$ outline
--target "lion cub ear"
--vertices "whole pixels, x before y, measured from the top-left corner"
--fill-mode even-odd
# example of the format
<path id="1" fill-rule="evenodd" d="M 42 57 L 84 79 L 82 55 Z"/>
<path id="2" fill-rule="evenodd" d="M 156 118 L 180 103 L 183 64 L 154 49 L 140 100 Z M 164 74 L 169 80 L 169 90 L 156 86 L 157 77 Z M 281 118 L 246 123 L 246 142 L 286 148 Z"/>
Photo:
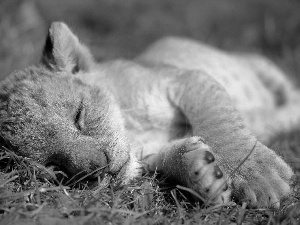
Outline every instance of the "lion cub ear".
<path id="1" fill-rule="evenodd" d="M 61 22 L 53 22 L 50 27 L 47 35 L 46 42 L 44 47 L 42 59 L 42 63 L 51 69 L 61 71 L 66 71 L 70 72 L 74 74 L 80 71 L 89 71 L 93 65 L 94 61 L 92 55 L 86 46 L 80 43 L 78 39 L 72 32 L 67 25 Z"/>

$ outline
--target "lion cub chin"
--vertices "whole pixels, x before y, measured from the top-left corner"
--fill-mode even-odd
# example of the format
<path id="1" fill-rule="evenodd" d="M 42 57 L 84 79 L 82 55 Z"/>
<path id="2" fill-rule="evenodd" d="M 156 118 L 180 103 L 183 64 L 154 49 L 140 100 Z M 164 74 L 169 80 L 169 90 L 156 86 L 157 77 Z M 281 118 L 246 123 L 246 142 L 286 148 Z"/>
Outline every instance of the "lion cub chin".
<path id="1" fill-rule="evenodd" d="M 117 60 L 95 63 L 89 50 L 78 39 L 64 23 L 56 22 L 51 25 L 46 40 L 41 63 L 15 72 L 0 84 L 0 125 L 1 143 L 7 145 L 19 155 L 29 157 L 47 166 L 54 165 L 64 169 L 72 175 L 81 172 L 88 173 L 100 168 L 102 172 L 113 174 L 126 183 L 140 174 L 141 170 L 138 161 L 143 161 L 149 171 L 161 173 L 177 183 L 188 187 L 200 194 L 209 202 L 214 204 L 227 203 L 232 196 L 236 201 L 249 201 L 253 206 L 278 207 L 281 198 L 291 193 L 289 182 L 293 173 L 290 167 L 278 156 L 255 138 L 253 134 L 262 140 L 268 140 L 269 136 L 261 138 L 269 124 L 277 123 L 283 125 L 290 121 L 298 119 L 299 112 L 295 109 L 294 117 L 282 119 L 286 109 L 290 110 L 290 96 L 297 92 L 279 69 L 262 57 L 237 55 L 225 53 L 194 41 L 174 38 L 166 38 L 154 44 L 133 61 Z M 284 97 L 279 109 L 277 102 L 278 89 Z M 266 120 L 265 115 L 270 115 Z"/>

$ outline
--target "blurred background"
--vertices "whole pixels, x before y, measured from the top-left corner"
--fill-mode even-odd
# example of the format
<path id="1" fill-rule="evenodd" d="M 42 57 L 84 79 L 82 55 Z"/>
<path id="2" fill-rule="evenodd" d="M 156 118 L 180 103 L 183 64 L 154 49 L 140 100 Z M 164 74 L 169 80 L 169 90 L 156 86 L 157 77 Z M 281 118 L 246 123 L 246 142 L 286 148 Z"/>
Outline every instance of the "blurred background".
<path id="1" fill-rule="evenodd" d="M 50 23 L 57 20 L 66 22 L 80 38 L 84 42 L 89 46 L 97 60 L 111 59 L 119 57 L 132 58 L 140 52 L 148 45 L 160 37 L 169 35 L 184 36 L 200 40 L 226 50 L 258 52 L 271 58 L 284 68 L 299 84 L 300 76 L 300 19 L 300 0 L 294 0 L 194 0 L 63 0 L 0 0 L 0 80 L 14 70 L 39 61 L 47 30 Z"/>

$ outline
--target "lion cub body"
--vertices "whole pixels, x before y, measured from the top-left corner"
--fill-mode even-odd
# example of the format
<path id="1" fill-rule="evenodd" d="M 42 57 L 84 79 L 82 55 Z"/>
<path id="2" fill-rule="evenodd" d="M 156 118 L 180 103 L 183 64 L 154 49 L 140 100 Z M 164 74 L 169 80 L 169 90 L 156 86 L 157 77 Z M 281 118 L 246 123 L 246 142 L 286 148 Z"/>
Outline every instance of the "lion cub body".
<path id="1" fill-rule="evenodd" d="M 133 61 L 117 60 L 95 64 L 88 50 L 63 23 L 54 23 L 50 29 L 46 42 L 41 65 L 16 72 L 1 83 L 0 96 L 0 130 L 3 143 L 8 143 L 13 150 L 21 155 L 30 157 L 46 165 L 56 165 L 65 169 L 72 174 L 83 171 L 90 172 L 100 167 L 109 173 L 115 174 L 125 182 L 137 176 L 139 172 L 139 165 L 137 159 L 147 164 L 150 171 L 159 171 L 180 183 L 189 187 L 218 203 L 228 201 L 230 193 L 238 199 L 248 198 L 255 205 L 264 206 L 279 205 L 279 199 L 290 193 L 289 180 L 293 173 L 289 166 L 278 156 L 255 138 L 267 142 L 278 129 L 289 129 L 300 116 L 299 110 L 295 105 L 297 93 L 292 84 L 277 67 L 267 60 L 259 56 L 228 54 L 191 40 L 172 38 L 167 38 L 157 42 Z M 231 174 L 250 152 L 250 156 L 235 174 Z"/>
<path id="2" fill-rule="evenodd" d="M 182 76 L 182 70 L 197 70 L 212 77 L 221 84 L 229 95 L 234 105 L 242 115 L 245 122 L 258 139 L 268 144 L 272 136 L 281 131 L 293 129 L 300 117 L 299 110 L 296 109 L 298 92 L 287 77 L 275 64 L 260 55 L 253 55 L 226 53 L 200 43 L 191 40 L 171 37 L 157 41 L 133 61 L 119 60 L 98 64 L 97 67 L 104 73 L 100 77 L 98 73 L 93 73 L 88 76 L 84 73 L 81 79 L 84 83 L 95 84 L 108 83 L 121 108 L 122 116 L 124 118 L 126 131 L 132 142 L 147 155 L 157 151 L 170 140 L 192 134 L 191 129 L 185 116 L 168 99 L 168 88 L 176 76 Z M 293 115 L 289 115 L 294 109 L 298 111 Z M 139 160 L 142 153 L 138 152 Z M 214 98 L 213 94 L 208 98 Z"/>
<path id="3" fill-rule="evenodd" d="M 170 37 L 157 41 L 138 57 L 138 61 L 150 65 L 171 65 L 181 69 L 192 70 L 198 70 L 210 75 L 224 87 L 231 98 L 234 105 L 242 115 L 246 124 L 254 133 L 256 137 L 266 143 L 270 140 L 271 136 L 281 131 L 289 131 L 298 121 L 299 115 L 298 108 L 299 102 L 298 98 L 299 94 L 292 83 L 284 73 L 271 61 L 259 55 L 253 54 L 232 53 L 224 52 L 214 48 L 195 41 L 181 38 Z M 291 112 L 296 114 L 291 116 Z"/>

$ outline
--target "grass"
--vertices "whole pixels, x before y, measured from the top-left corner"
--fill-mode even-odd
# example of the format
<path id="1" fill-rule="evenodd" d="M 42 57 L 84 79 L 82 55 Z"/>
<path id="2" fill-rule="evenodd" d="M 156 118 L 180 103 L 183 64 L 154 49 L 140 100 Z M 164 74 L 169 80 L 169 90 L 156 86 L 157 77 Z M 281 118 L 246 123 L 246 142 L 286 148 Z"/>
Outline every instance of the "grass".
<path id="1" fill-rule="evenodd" d="M 232 224 L 299 224 L 300 216 L 299 212 L 300 208 L 300 185 L 294 185 L 295 194 L 282 202 L 280 209 L 248 209 L 246 203 L 239 205 L 232 202 L 222 206 L 211 206 L 200 203 L 196 196 L 188 197 L 186 190 L 191 193 L 188 189 L 178 186 L 166 186 L 163 181 L 159 181 L 153 176 L 146 176 L 138 178 L 128 185 L 120 187 L 110 176 L 96 182 L 81 181 L 73 185 L 63 185 L 57 182 L 55 174 L 41 165 L 16 155 L 9 151 L 2 151 L 0 156 L 2 169 L 0 176 L 1 183 L 0 188 L 0 208 L 1 212 L 0 221 L 5 224 L 130 224 Z"/>
<path id="2" fill-rule="evenodd" d="M 248 1 L 226 0 L 211 0 L 207 1 L 191 0 L 142 0 L 112 1 L 49 0 L 39 1 L 5 0 L 0 2 L 0 80 L 15 69 L 37 62 L 41 54 L 47 25 L 53 20 L 61 20 L 67 22 L 84 42 L 90 46 L 97 60 L 109 59 L 119 57 L 131 58 L 143 50 L 149 44 L 160 37 L 167 35 L 185 36 L 200 40 L 227 50 L 243 50 L 263 53 L 271 58 L 288 71 L 292 78 L 299 84 L 300 32 L 300 3 L 296 1 L 283 2 L 282 0 L 254 0 Z M 128 186 L 120 187 L 108 178 L 104 181 L 90 182 L 83 180 L 73 185 L 63 185 L 56 181 L 54 173 L 40 165 L 18 156 L 4 149 L 0 155 L 0 224 L 178 224 L 299 224 L 300 216 L 300 178 L 296 175 L 293 187 L 295 191 L 294 195 L 284 200 L 279 210 L 267 209 L 249 209 L 246 204 L 234 204 L 216 207 L 203 205 L 186 197 L 186 191 L 180 186 L 166 186 L 154 176 L 146 176 L 135 180 Z M 299 156 L 294 152 L 300 152 L 299 130 L 286 134 L 279 134 L 276 145 L 284 154 L 291 152 L 292 158 Z"/>

